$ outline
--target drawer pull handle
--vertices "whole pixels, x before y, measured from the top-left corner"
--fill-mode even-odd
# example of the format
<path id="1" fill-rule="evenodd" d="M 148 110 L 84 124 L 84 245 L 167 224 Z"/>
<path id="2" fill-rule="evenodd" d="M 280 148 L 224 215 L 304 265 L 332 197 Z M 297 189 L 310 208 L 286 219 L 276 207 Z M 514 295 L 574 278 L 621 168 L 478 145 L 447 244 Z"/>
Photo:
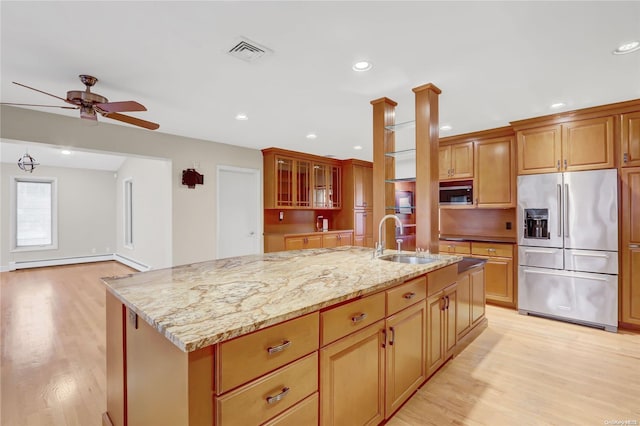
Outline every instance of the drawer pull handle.
<path id="1" fill-rule="evenodd" d="M 267 350 L 269 354 L 272 354 L 280 352 L 284 350 L 290 346 L 292 342 L 288 340 L 284 340 L 282 344 L 275 346 L 269 347 Z"/>
<path id="2" fill-rule="evenodd" d="M 416 293 L 414 292 L 410 292 L 403 295 L 404 298 L 409 300 L 415 297 L 416 295 Z"/>
<path id="3" fill-rule="evenodd" d="M 351 319 L 354 324 L 355 324 L 366 319 L 367 315 L 367 314 L 363 312 L 363 313 L 360 314 L 352 317 Z"/>
<path id="4" fill-rule="evenodd" d="M 266 400 L 268 404 L 273 404 L 281 400 L 289 393 L 290 389 L 289 387 L 284 387 L 280 393 L 276 395 L 267 397 Z"/>

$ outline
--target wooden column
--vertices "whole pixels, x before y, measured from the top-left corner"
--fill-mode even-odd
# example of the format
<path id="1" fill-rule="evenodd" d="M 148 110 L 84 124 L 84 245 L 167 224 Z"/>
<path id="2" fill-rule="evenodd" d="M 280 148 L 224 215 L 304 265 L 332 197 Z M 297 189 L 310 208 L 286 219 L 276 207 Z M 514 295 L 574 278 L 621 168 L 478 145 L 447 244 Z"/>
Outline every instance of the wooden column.
<path id="1" fill-rule="evenodd" d="M 373 223 L 374 241 L 378 242 L 378 226 L 381 219 L 387 212 L 386 207 L 394 204 L 395 196 L 394 185 L 385 183 L 385 179 L 395 179 L 395 164 L 393 158 L 385 156 L 385 152 L 393 152 L 395 148 L 395 139 L 394 132 L 384 127 L 395 124 L 395 109 L 397 103 L 385 97 L 371 101 L 373 108 Z M 394 247 L 395 237 L 395 223 L 389 220 L 385 226 L 385 238 L 386 247 Z"/>
<path id="2" fill-rule="evenodd" d="M 430 83 L 413 89 L 415 96 L 416 161 L 415 205 L 416 213 L 416 247 L 428 249 L 433 253 L 439 253 L 439 224 L 438 206 L 439 200 L 439 160 L 438 156 L 439 136 L 439 122 L 438 99 L 441 90 L 434 85 Z"/>

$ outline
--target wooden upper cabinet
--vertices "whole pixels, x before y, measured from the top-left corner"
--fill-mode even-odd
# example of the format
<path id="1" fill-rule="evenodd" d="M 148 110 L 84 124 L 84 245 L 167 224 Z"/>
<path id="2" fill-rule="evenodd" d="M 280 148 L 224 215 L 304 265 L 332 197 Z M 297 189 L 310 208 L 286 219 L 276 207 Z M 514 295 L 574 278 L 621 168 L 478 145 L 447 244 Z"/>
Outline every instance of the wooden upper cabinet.
<path id="1" fill-rule="evenodd" d="M 614 120 L 612 116 L 572 121 L 560 124 L 524 129 L 517 132 L 518 150 L 518 175 L 529 174 L 587 170 L 610 168 L 614 167 Z"/>
<path id="2" fill-rule="evenodd" d="M 448 145 L 439 146 L 439 180 L 454 180 L 459 179 L 472 178 L 474 174 L 474 151 L 473 142 L 466 142 Z"/>
<path id="3" fill-rule="evenodd" d="M 603 117 L 589 120 L 583 120 L 567 123 L 562 125 L 563 130 L 562 139 L 562 149 L 563 163 L 561 167 L 563 171 L 575 171 L 610 168 L 614 168 L 614 140 L 613 133 L 614 121 L 613 117 Z"/>
<path id="4" fill-rule="evenodd" d="M 621 159 L 620 163 L 622 167 L 627 167 L 640 166 L 640 111 L 622 115 L 621 132 Z"/>
<path id="5" fill-rule="evenodd" d="M 322 157 L 273 148 L 263 150 L 264 209 L 283 209 L 340 209 L 342 201 L 341 165 L 337 162 L 318 162 Z"/>
<path id="6" fill-rule="evenodd" d="M 561 125 L 555 125 L 538 128 L 524 130 L 517 133 L 518 153 L 518 174 L 546 173 L 555 172 L 559 170 L 561 159 Z"/>
<path id="7" fill-rule="evenodd" d="M 359 209 L 371 209 L 373 206 L 373 186 L 372 167 L 368 167 L 359 165 L 353 165 L 354 195 L 354 208 Z"/>
<path id="8" fill-rule="evenodd" d="M 491 139 L 475 141 L 475 154 L 476 162 L 474 194 L 474 203 L 476 207 L 485 208 L 504 208 L 515 207 L 516 203 L 515 179 L 515 143 L 513 137 L 503 137 Z"/>

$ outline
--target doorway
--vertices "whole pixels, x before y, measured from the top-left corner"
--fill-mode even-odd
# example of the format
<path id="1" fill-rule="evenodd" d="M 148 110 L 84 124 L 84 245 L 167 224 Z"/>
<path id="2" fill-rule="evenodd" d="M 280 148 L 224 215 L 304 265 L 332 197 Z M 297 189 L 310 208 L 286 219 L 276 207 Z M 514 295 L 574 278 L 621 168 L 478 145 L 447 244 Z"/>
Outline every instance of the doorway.
<path id="1" fill-rule="evenodd" d="M 260 170 L 254 169 L 239 168 L 230 166 L 217 166 L 217 227 L 216 258 L 220 259 L 229 257 L 256 254 L 260 253 L 262 245 L 261 193 Z"/>

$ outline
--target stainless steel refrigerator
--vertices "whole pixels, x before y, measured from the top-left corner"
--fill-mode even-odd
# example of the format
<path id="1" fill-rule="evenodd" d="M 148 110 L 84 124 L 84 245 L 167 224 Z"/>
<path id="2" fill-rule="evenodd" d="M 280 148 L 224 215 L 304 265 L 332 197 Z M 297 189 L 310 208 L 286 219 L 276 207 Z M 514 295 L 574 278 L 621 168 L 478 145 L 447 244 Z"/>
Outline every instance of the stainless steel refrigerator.
<path id="1" fill-rule="evenodd" d="M 519 256 L 518 309 L 521 314 L 533 314 L 602 328 L 616 333 L 618 321 L 618 202 L 617 169 L 518 176 L 518 252 Z"/>

